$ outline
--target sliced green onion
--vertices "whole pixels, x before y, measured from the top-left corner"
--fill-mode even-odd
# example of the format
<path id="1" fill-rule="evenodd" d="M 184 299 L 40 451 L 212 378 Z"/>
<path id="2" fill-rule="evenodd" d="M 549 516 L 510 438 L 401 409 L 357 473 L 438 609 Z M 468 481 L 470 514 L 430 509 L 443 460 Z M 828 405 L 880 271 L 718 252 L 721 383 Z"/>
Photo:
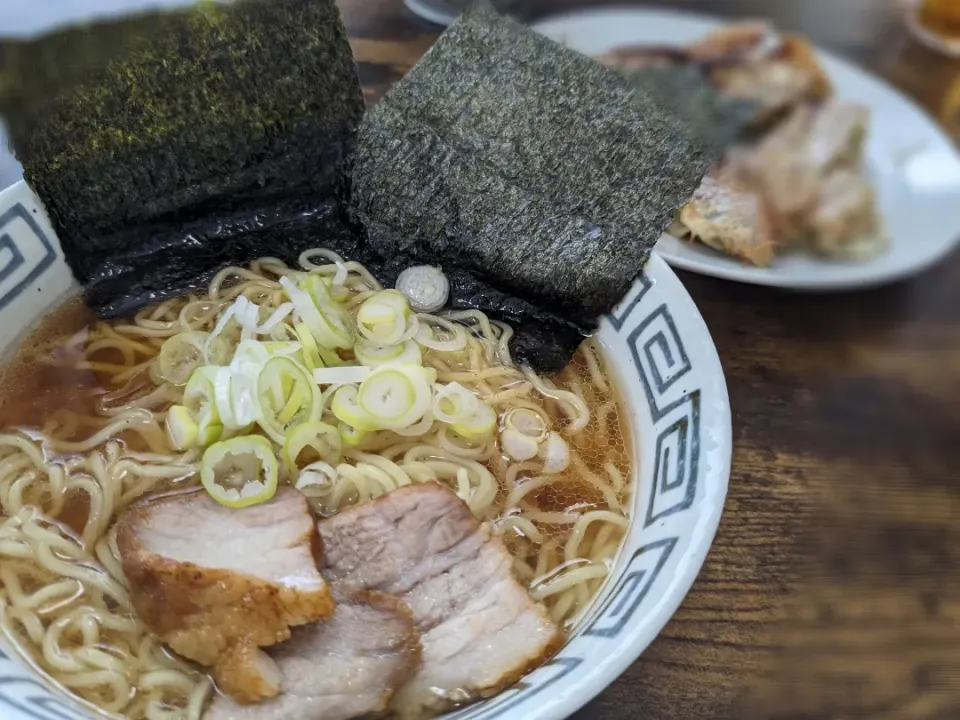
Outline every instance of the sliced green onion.
<path id="1" fill-rule="evenodd" d="M 433 411 L 436 418 L 442 422 L 452 425 L 465 420 L 477 412 L 480 402 L 475 394 L 458 383 L 454 382 L 442 387 L 435 397 L 433 403 Z"/>
<path id="2" fill-rule="evenodd" d="M 236 369 L 242 364 L 261 365 L 274 357 L 293 357 L 302 349 L 299 343 L 287 341 L 261 341 L 249 339 L 244 339 L 237 347 L 230 367 Z"/>
<path id="3" fill-rule="evenodd" d="M 497 422 L 497 416 L 493 409 L 484 403 L 480 402 L 476 412 L 467 418 L 452 425 L 452 429 L 465 438 L 471 440 L 475 440 L 481 437 L 491 434 L 495 429 Z"/>
<path id="4" fill-rule="evenodd" d="M 196 446 L 199 435 L 199 427 L 187 407 L 180 405 L 173 405 L 167 410 L 165 425 L 166 435 L 172 447 L 180 453 Z"/>
<path id="5" fill-rule="evenodd" d="M 216 409 L 225 428 L 233 429 L 239 427 L 234 413 L 233 390 L 233 377 L 229 368 L 223 367 L 210 368 L 214 371 L 212 376 Z"/>
<path id="6" fill-rule="evenodd" d="M 301 344 L 297 342 L 287 341 L 268 340 L 266 341 L 257 341 L 257 345 L 261 347 L 263 351 L 263 355 L 267 357 L 286 357 L 295 358 L 302 353 L 302 348 Z"/>
<path id="7" fill-rule="evenodd" d="M 354 345 L 355 333 L 352 319 L 349 313 L 330 296 L 328 281 L 317 276 L 308 276 L 304 283 L 305 288 L 298 288 L 288 277 L 281 277 L 280 282 L 287 293 L 302 321 L 310 331 L 319 346 L 333 349 L 338 348 L 350 348 Z"/>
<path id="8" fill-rule="evenodd" d="M 523 435 L 533 438 L 538 444 L 545 438 L 549 429 L 547 422 L 538 412 L 528 408 L 516 408 L 508 411 L 503 420 L 504 428 L 512 429 Z"/>
<path id="9" fill-rule="evenodd" d="M 258 334 L 265 334 L 269 333 L 285 319 L 294 309 L 293 303 L 282 303 L 258 329 Z"/>
<path id="10" fill-rule="evenodd" d="M 417 400 L 416 388 L 408 375 L 395 368 L 371 375 L 361 386 L 358 398 L 361 408 L 380 423 L 387 425 L 394 424 L 399 420 L 406 417 Z M 400 423 L 401 427 L 407 423 Z"/>
<path id="11" fill-rule="evenodd" d="M 360 307 L 357 314 L 357 327 L 359 335 L 372 344 L 383 346 L 397 345 L 413 337 L 419 327 L 419 320 L 411 313 L 407 298 L 397 290 L 385 290 L 376 293 L 367 299 Z"/>
<path id="12" fill-rule="evenodd" d="M 328 367 L 339 367 L 347 364 L 337 353 L 335 350 L 330 349 L 323 347 L 318 347 L 319 353 L 324 365 Z"/>
<path id="13" fill-rule="evenodd" d="M 352 317 L 333 297 L 330 278 L 320 278 L 316 275 L 310 275 L 303 282 L 303 288 L 310 296 L 326 324 L 326 331 L 334 341 L 322 343 L 325 347 L 336 348 L 349 348 L 354 344 L 356 331 Z"/>
<path id="14" fill-rule="evenodd" d="M 245 340 L 240 343 L 228 370 L 229 382 L 222 380 L 219 372 L 215 382 L 218 408 L 225 426 L 233 428 L 245 427 L 259 420 L 262 414 L 258 384 L 260 375 L 264 366 L 273 356 L 265 344 L 254 340 Z M 229 404 L 229 410 L 224 409 Z"/>
<path id="15" fill-rule="evenodd" d="M 219 439 L 223 431 L 223 425 L 217 408 L 214 383 L 217 368 L 208 366 L 199 368 L 192 374 L 184 392 L 184 404 L 197 424 L 198 430 L 197 445 L 206 446 Z"/>
<path id="16" fill-rule="evenodd" d="M 343 385 L 363 382 L 371 373 L 371 368 L 364 366 L 344 366 L 333 368 L 319 368 L 313 371 L 313 375 L 314 381 L 320 385 Z"/>
<path id="17" fill-rule="evenodd" d="M 308 421 L 297 426 L 290 431 L 283 445 L 282 458 L 287 468 L 295 478 L 298 474 L 298 467 L 321 460 L 335 465 L 340 462 L 342 447 L 342 438 L 338 429 L 326 423 L 318 421 Z"/>
<path id="18" fill-rule="evenodd" d="M 337 389 L 330 407 L 334 415 L 343 423 L 357 430 L 365 432 L 378 429 L 379 425 L 362 410 L 358 402 L 358 389 L 356 385 L 345 385 Z M 349 442 L 345 435 L 344 440 Z"/>
<path id="19" fill-rule="evenodd" d="M 218 442 L 211 446 L 204 452 L 201 462 L 201 483 L 210 496 L 219 503 L 232 508 L 241 508 L 264 502 L 272 498 L 278 487 L 278 463 L 271 442 L 262 436 L 245 436 Z"/>
<path id="20" fill-rule="evenodd" d="M 317 305 L 324 305 L 333 303 L 334 301 L 331 293 L 332 285 L 331 279 L 317 275 L 309 275 L 300 283 L 299 287 L 310 295 Z"/>
<path id="21" fill-rule="evenodd" d="M 338 427 L 343 443 L 349 446 L 355 446 L 360 444 L 364 439 L 369 431 L 362 430 L 351 425 L 349 423 L 341 422 Z"/>
<path id="22" fill-rule="evenodd" d="M 186 384 L 194 370 L 205 363 L 204 352 L 204 347 L 208 338 L 207 332 L 185 332 L 173 336 L 164 341 L 159 353 L 157 363 L 157 374 L 160 379 L 176 386 L 182 386 Z"/>
<path id="23" fill-rule="evenodd" d="M 570 463 L 571 457 L 570 449 L 568 444 L 557 432 L 550 432 L 547 436 L 545 441 L 540 445 L 539 454 L 544 463 L 542 472 L 546 474 L 555 474 L 566 470 Z"/>
<path id="24" fill-rule="evenodd" d="M 224 429 L 222 424 L 206 422 L 202 417 L 198 423 L 199 432 L 197 446 L 205 447 L 215 442 L 223 437 Z"/>
<path id="25" fill-rule="evenodd" d="M 260 320 L 263 308 L 242 295 L 237 297 L 233 305 L 225 312 L 224 316 L 232 315 L 240 326 L 242 339 L 252 339 L 259 335 L 267 334 L 284 320 L 294 309 L 293 303 L 284 303 L 274 310 L 267 319 L 261 325 Z"/>
<path id="26" fill-rule="evenodd" d="M 357 397 L 359 408 L 371 422 L 384 429 L 400 429 L 407 428 L 423 418 L 430 411 L 432 400 L 432 379 L 435 375 L 418 366 L 399 364 L 386 364 L 373 369 L 368 378 L 361 383 Z"/>
<path id="27" fill-rule="evenodd" d="M 538 441 L 534 438 L 524 434 L 513 428 L 509 427 L 503 430 L 500 435 L 500 444 L 504 453 L 514 460 L 521 462 L 527 461 L 536 457 L 540 447 Z"/>
<path id="28" fill-rule="evenodd" d="M 301 322 L 295 325 L 294 332 L 300 341 L 305 364 L 310 371 L 322 367 L 335 367 L 344 365 L 345 363 L 334 350 L 319 346 L 306 324 Z"/>
<path id="29" fill-rule="evenodd" d="M 204 359 L 207 365 L 220 366 L 224 366 L 229 365 L 233 357 L 234 353 L 239 341 L 239 332 L 233 333 L 224 332 L 217 335 L 211 335 L 207 340 L 204 347 Z"/>
<path id="30" fill-rule="evenodd" d="M 374 367 L 390 362 L 418 365 L 422 365 L 422 356 L 419 346 L 411 339 L 401 344 L 386 346 L 377 345 L 361 340 L 354 347 L 355 356 L 358 362 L 365 366 Z"/>
<path id="31" fill-rule="evenodd" d="M 408 268 L 401 272 L 396 283 L 396 288 L 404 294 L 409 300 L 411 307 L 420 312 L 432 313 L 441 309 L 447 302 L 450 288 L 448 280 L 439 267 L 422 265 Z"/>
<path id="32" fill-rule="evenodd" d="M 255 337 L 259 328 L 260 316 L 260 307 L 241 294 L 236 299 L 232 307 L 234 311 L 234 316 L 241 327 L 241 339 L 251 339 Z"/>
<path id="33" fill-rule="evenodd" d="M 312 488 L 320 488 L 330 485 L 336 481 L 338 475 L 336 469 L 327 462 L 318 461 L 308 465 L 301 470 L 295 486 L 297 490 L 308 490 Z"/>
<path id="34" fill-rule="evenodd" d="M 308 370 L 312 371 L 325 365 L 320 355 L 319 349 L 313 336 L 306 324 L 301 322 L 294 325 L 294 331 L 300 342 L 302 355 L 304 363 Z"/>
<path id="35" fill-rule="evenodd" d="M 424 347 L 441 352 L 456 352 L 464 349 L 467 344 L 467 334 L 464 327 L 444 318 L 430 315 L 419 315 L 419 327 L 413 339 Z M 438 327 L 446 337 L 442 338 L 437 336 Z"/>
<path id="36" fill-rule="evenodd" d="M 399 428 L 392 430 L 397 434 L 408 437 L 417 437 L 426 434 L 431 428 L 435 419 L 433 415 L 432 408 L 429 408 L 426 414 L 417 422 L 405 428 Z"/>
<path id="37" fill-rule="evenodd" d="M 403 294 L 395 290 L 383 290 L 375 293 L 363 302 L 358 312 L 358 320 L 362 326 L 369 329 L 377 326 L 394 324 L 399 319 L 405 321 L 410 312 L 408 302 Z"/>
<path id="38" fill-rule="evenodd" d="M 204 348 L 204 356 L 208 365 L 227 365 L 233 357 L 233 353 L 242 336 L 242 326 L 236 318 L 237 306 L 233 304 L 222 312 L 213 330 L 207 339 Z"/>
<path id="39" fill-rule="evenodd" d="M 301 423 L 318 420 L 322 409 L 319 389 L 304 367 L 287 357 L 274 357 L 265 364 L 258 377 L 257 386 L 260 413 L 258 421 L 263 430 L 278 444 L 284 444 L 289 429 Z"/>

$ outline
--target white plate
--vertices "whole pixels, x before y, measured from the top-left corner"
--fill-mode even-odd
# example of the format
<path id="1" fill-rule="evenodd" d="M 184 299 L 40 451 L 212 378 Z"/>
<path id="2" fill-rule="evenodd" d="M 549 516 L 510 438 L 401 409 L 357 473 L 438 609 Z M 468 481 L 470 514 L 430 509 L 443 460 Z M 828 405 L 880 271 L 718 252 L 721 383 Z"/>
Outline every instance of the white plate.
<path id="1" fill-rule="evenodd" d="M 874 111 L 867 147 L 868 170 L 877 188 L 880 206 L 891 244 L 885 253 L 864 263 L 824 260 L 808 254 L 792 254 L 777 258 L 769 268 L 750 267 L 698 243 L 692 243 L 663 235 L 656 251 L 671 265 L 700 273 L 742 282 L 809 290 L 847 289 L 881 284 L 915 274 L 947 256 L 960 240 L 960 156 L 949 138 L 914 102 L 878 79 L 830 53 L 820 51 L 820 57 L 841 98 L 861 103 Z M 587 55 L 597 55 L 624 45 L 683 45 L 725 24 L 722 20 L 693 14 L 653 10 L 604 10 L 580 12 L 550 19 L 535 26 L 538 31 Z"/>
<path id="2" fill-rule="evenodd" d="M 692 299 L 667 264 L 655 255 L 618 308 L 602 321 L 598 336 L 623 396 L 632 432 L 635 490 L 630 500 L 631 526 L 610 577 L 567 644 L 550 662 L 523 678 L 520 683 L 493 698 L 445 717 L 450 720 L 559 720 L 580 708 L 624 671 L 656 637 L 688 592 L 711 546 L 725 501 L 731 461 L 731 417 L 724 375 L 712 339 Z M 77 290 L 49 221 L 37 198 L 21 181 L 0 193 L 0 353 L 7 353 L 40 316 L 57 305 L 66 294 Z M 93 717 L 57 689 L 51 688 L 18 659 L 0 637 L 0 717 L 4 720 L 83 720 Z"/>
<path id="3" fill-rule="evenodd" d="M 469 0 L 404 0 L 406 6 L 414 13 L 431 22 L 442 25 L 449 25 L 463 10 L 469 4 Z"/>

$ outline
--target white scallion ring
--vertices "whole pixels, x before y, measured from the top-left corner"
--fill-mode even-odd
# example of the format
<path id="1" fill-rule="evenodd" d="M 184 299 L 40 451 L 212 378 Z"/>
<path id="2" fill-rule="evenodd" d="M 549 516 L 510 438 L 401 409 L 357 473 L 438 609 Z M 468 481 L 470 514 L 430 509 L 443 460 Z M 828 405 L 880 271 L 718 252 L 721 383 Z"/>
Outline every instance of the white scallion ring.
<path id="1" fill-rule="evenodd" d="M 439 267 L 425 265 L 409 267 L 399 275 L 395 287 L 406 296 L 412 309 L 417 312 L 433 313 L 439 310 L 445 306 L 449 297 L 450 287 L 448 279 Z"/>

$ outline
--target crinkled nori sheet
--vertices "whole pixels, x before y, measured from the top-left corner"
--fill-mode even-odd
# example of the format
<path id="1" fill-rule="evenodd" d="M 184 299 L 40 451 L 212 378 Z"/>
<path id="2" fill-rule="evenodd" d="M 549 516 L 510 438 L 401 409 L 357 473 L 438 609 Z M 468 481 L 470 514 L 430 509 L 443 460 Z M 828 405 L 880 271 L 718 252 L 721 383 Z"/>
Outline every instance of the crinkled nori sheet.
<path id="1" fill-rule="evenodd" d="M 693 65 L 668 67 L 652 67 L 635 70 L 623 70 L 635 87 L 648 94 L 651 98 L 679 116 L 696 134 L 701 141 L 717 153 L 721 153 L 743 133 L 757 114 L 757 108 L 754 104 L 724 95 L 706 79 L 700 69 Z"/>
<path id="2" fill-rule="evenodd" d="M 479 2 L 452 24 L 420 62 L 368 113 L 359 129 L 353 173 L 353 201 L 357 215 L 370 232 L 368 249 L 372 256 L 398 264 L 429 261 L 462 278 L 468 287 L 456 300 L 501 317 L 517 314 L 529 322 L 519 329 L 515 355 L 543 369 L 560 368 L 576 348 L 578 332 L 588 332 L 623 298 L 673 214 L 692 195 L 714 156 L 680 117 L 625 81 L 622 73 L 557 44 L 495 13 L 487 2 Z M 526 349 L 554 336 L 556 346 L 534 356 Z M 528 333 L 546 322 L 554 327 L 531 342 Z M 517 299 L 511 309 L 500 306 L 503 297 Z M 532 305 L 541 317 L 525 312 Z"/>
<path id="3" fill-rule="evenodd" d="M 100 316 L 126 315 L 152 301 L 201 286 L 217 268 L 268 254 L 294 260 L 302 249 L 321 243 L 349 252 L 357 243 L 357 231 L 345 216 L 349 186 L 343 171 L 365 106 L 342 19 L 333 0 L 240 0 L 230 5 L 207 3 L 184 10 L 107 22 L 59 32 L 34 42 L 4 42 L 0 54 L 0 111 L 7 117 L 14 145 L 28 181 L 43 200 L 73 272 L 85 288 L 87 300 Z M 30 74 L 44 58 L 70 65 L 36 88 L 30 86 Z"/>

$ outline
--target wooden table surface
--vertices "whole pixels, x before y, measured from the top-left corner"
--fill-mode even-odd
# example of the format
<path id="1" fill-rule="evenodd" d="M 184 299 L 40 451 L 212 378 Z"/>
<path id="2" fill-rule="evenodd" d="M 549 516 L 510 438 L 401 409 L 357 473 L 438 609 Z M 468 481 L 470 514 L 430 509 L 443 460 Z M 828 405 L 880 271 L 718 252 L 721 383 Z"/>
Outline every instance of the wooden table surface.
<path id="1" fill-rule="evenodd" d="M 717 539 L 695 586 L 666 630 L 628 671 L 575 718 L 585 719 L 844 718 L 960 719 L 960 252 L 940 266 L 908 281 L 880 289 L 848 294 L 802 295 L 679 273 L 709 325 L 725 368 L 733 410 L 735 452 L 729 495 Z M 912 42 L 891 0 L 691 0 L 661 3 L 728 16 L 767 16 L 880 74 L 940 116 L 950 83 L 960 83 L 960 62 L 948 60 Z M 439 28 L 415 17 L 398 0 L 340 0 L 371 103 L 433 43 Z M 513 1 L 526 20 L 595 3 L 568 0 Z M 960 139 L 960 109 L 952 130 Z"/>

